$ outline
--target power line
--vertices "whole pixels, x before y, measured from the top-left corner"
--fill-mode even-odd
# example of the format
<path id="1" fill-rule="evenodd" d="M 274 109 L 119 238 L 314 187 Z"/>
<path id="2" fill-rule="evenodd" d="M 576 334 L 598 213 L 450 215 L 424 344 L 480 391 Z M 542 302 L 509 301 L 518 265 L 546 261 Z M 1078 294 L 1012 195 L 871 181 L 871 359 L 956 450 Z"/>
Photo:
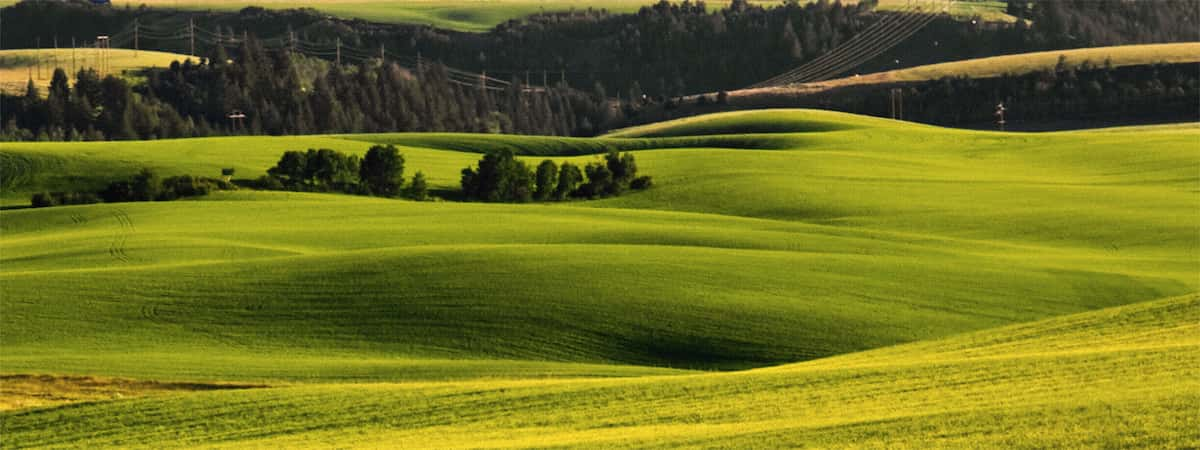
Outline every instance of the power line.
<path id="1" fill-rule="evenodd" d="M 806 74 L 818 66 L 827 62 L 856 47 L 862 41 L 871 39 L 881 34 L 903 19 L 911 8 L 907 7 L 896 14 L 888 15 L 860 32 L 834 49 L 798 67 L 764 81 L 750 87 L 761 87 L 784 84 L 791 79 Z"/>
<path id="2" fill-rule="evenodd" d="M 893 47 L 917 32 L 937 17 L 936 11 L 929 11 L 925 9 L 936 9 L 936 4 L 910 4 L 896 14 L 881 20 L 864 30 L 833 50 L 803 65 L 759 83 L 753 84 L 751 88 L 775 86 L 800 82 L 814 81 L 838 74 L 863 63 Z M 953 0 L 947 0 L 947 9 Z"/>

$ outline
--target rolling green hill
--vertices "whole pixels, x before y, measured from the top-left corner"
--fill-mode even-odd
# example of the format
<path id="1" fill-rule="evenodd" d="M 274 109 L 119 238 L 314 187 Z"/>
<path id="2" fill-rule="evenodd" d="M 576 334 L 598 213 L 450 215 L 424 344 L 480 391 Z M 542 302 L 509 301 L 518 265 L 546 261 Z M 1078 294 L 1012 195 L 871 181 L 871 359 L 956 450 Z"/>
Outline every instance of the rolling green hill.
<path id="1" fill-rule="evenodd" d="M 1186 372 L 1197 363 L 1196 304 L 1200 269 L 1197 127 L 1161 127 L 1036 134 L 961 131 L 822 111 L 769 110 L 708 116 L 632 129 L 595 139 L 429 134 L 224 138 L 142 142 L 0 144 L 3 198 L 11 206 L 40 190 L 93 188 L 147 166 L 172 174 L 216 175 L 221 167 L 236 167 L 238 178 L 259 176 L 286 149 L 325 147 L 356 153 L 379 141 L 401 145 L 409 174 L 422 169 L 436 187 L 454 188 L 460 170 L 489 149 L 508 148 L 535 162 L 546 157 L 583 163 L 610 149 L 635 150 L 640 171 L 656 179 L 652 189 L 606 200 L 522 205 L 415 202 L 337 195 L 244 191 L 219 193 L 194 201 L 89 205 L 0 211 L 0 374 L 51 374 L 267 385 L 271 388 L 157 391 L 66 407 L 28 407 L 2 413 L 4 432 L 19 446 L 430 446 L 800 446 L 936 446 L 1187 445 L 1198 440 L 1186 407 L 1200 401 L 1200 386 Z"/>
<path id="2" fill-rule="evenodd" d="M 1194 405 L 1200 401 L 1200 385 L 1193 372 L 1200 359 L 1200 300 L 1195 295 L 1097 311 L 941 340 L 768 369 L 725 374 L 576 381 L 478 381 L 425 384 L 330 384 L 194 393 L 4 413 L 6 444 L 22 446 L 183 447 L 191 446 L 250 447 L 401 446 L 405 447 L 646 446 L 792 447 L 803 446 L 876 448 L 1121 446 L 1186 447 L 1200 443 Z"/>

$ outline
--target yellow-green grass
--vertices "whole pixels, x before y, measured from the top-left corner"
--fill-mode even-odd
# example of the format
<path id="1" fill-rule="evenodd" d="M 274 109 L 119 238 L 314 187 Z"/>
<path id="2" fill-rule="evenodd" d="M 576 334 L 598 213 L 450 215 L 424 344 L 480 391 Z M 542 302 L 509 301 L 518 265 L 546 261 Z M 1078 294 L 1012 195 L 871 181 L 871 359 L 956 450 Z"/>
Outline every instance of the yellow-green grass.
<path id="1" fill-rule="evenodd" d="M 928 448 L 1097 447 L 1185 448 L 1200 445 L 1200 418 L 1194 409 L 1200 400 L 1200 381 L 1194 370 L 1200 362 L 1200 302 L 1194 295 L 1091 312 L 946 339 L 773 368 L 726 374 L 598 380 L 495 381 L 403 384 L 322 384 L 239 391 L 216 391 L 84 404 L 74 407 L 3 413 L 7 446 L 276 448 L 281 447 L 445 448 L 581 446 L 610 448 L 623 446 Z"/>
<path id="2" fill-rule="evenodd" d="M 91 346 L 87 354 L 63 355 L 56 364 L 82 371 L 129 347 L 162 356 L 177 348 L 227 347 L 225 357 L 236 360 L 250 353 L 338 354 L 367 359 L 394 357 L 409 359 L 480 358 L 710 368 L 744 367 L 807 359 L 1186 292 L 1200 288 L 1195 276 L 1200 248 L 1196 235 L 1197 130 L 1024 134 L 966 132 L 813 111 L 766 111 L 715 116 L 715 130 L 735 129 L 748 121 L 795 123 L 805 130 L 804 118 L 844 124 L 837 130 L 737 136 L 771 150 L 731 148 L 732 137 L 677 136 L 708 132 L 704 119 L 659 125 L 656 139 L 601 139 L 593 150 L 697 142 L 698 148 L 638 151 L 639 166 L 658 180 L 655 189 L 609 200 L 551 205 L 493 205 L 411 202 L 332 195 L 241 192 L 211 197 L 213 201 L 84 206 L 4 212 L 3 265 L 6 298 L 25 299 L 6 306 L 9 365 L 32 371 L 45 363 L 46 348 Z M 11 191 L 98 184 L 108 177 L 129 175 L 145 164 L 168 174 L 212 174 L 229 165 L 248 177 L 262 172 L 287 148 L 326 147 L 361 153 L 372 142 L 400 142 L 411 170 L 424 170 L 438 187 L 453 188 L 459 170 L 479 155 L 436 148 L 501 146 L 527 153 L 549 153 L 579 141 L 560 138 L 403 134 L 329 137 L 232 138 L 147 142 L 0 145 L 5 160 L 28 162 L 8 175 Z M 184 329 L 154 326 L 156 313 L 189 318 Z M 131 296 L 159 309 L 111 308 Z M 322 299 L 346 297 L 346 306 L 322 311 Z M 53 330 L 84 330 L 96 316 L 95 331 L 105 338 Z M 446 330 L 449 311 L 461 311 L 463 323 Z M 88 315 L 77 316 L 79 295 L 91 299 Z M 113 375 L 138 376 L 113 361 Z M 596 156 L 557 157 L 583 164 Z M 321 317 L 343 317 L 347 323 L 322 323 Z M 240 315 L 248 322 L 232 325 L 222 321 Z M 363 266 L 398 269 L 357 272 Z M 359 312 L 378 319 L 362 325 Z M 68 320 L 69 327 L 38 322 Z"/>
<path id="3" fill-rule="evenodd" d="M 64 68 L 73 85 L 77 70 L 84 68 L 101 68 L 101 61 L 106 60 L 109 73 L 132 77 L 136 71 L 152 67 L 165 67 L 176 61 L 182 62 L 188 59 L 188 55 L 151 51 L 138 51 L 114 48 L 107 50 L 107 58 L 94 49 L 28 49 L 0 50 L 0 92 L 12 95 L 24 95 L 28 82 L 31 78 L 45 96 L 55 68 Z M 36 65 L 41 64 L 40 75 Z"/>
<path id="4" fill-rule="evenodd" d="M 608 149 L 635 149 L 639 168 L 656 179 L 652 189 L 608 200 L 522 205 L 415 202 L 339 195 L 238 191 L 187 201 L 74 206 L 0 211 L 0 372 L 268 384 L 271 389 L 177 394 L 10 412 L 1 417 L 14 446 L 555 446 L 1071 446 L 1185 446 L 1195 441 L 1196 365 L 1196 297 L 1155 300 L 1200 291 L 1200 128 L 1166 127 L 1032 134 L 954 130 L 829 112 L 772 110 L 715 115 L 633 129 L 596 139 L 430 134 L 223 138 L 145 142 L 0 144 L 0 180 L 10 205 L 41 189 L 92 188 L 150 165 L 164 174 L 211 174 L 235 166 L 241 179 L 260 175 L 286 149 L 326 147 L 359 154 L 375 142 L 397 143 L 407 158 L 407 173 L 422 169 L 439 188 L 453 189 L 460 169 L 487 150 L 507 147 L 534 163 L 545 158 L 586 164 Z M 734 373 L 702 374 L 680 369 L 724 370 L 797 363 Z"/>

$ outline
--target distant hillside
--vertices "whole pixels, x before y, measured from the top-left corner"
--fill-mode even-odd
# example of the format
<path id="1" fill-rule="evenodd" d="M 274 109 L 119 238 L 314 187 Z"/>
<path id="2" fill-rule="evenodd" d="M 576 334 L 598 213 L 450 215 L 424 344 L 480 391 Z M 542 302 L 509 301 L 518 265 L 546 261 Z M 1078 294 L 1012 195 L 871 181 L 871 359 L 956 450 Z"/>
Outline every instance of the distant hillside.
<path id="1" fill-rule="evenodd" d="M 107 67 L 108 72 L 132 78 L 137 76 L 137 72 L 150 67 L 166 67 L 176 61 L 182 62 L 188 59 L 188 55 L 151 51 L 138 51 L 117 48 L 109 49 L 105 54 L 93 48 L 72 49 L 68 48 L 36 50 L 32 49 L 10 50 L 0 50 L 0 93 L 11 95 L 24 95 L 28 81 L 32 79 L 42 95 L 46 95 L 53 71 L 57 67 L 63 68 L 74 84 L 77 69 Z"/>
<path id="2" fill-rule="evenodd" d="M 906 120 L 950 126 L 994 127 L 996 104 L 1005 103 L 1008 126 L 1013 129 L 1058 129 L 1199 120 L 1194 100 L 1200 93 L 1200 42 L 1107 47 L 1041 52 L 965 60 L 810 83 L 688 96 L 661 104 L 651 104 L 630 115 L 637 124 L 719 111 L 776 107 L 809 106 L 886 117 L 896 114 Z M 894 105 L 891 91 L 898 88 Z"/>
<path id="3" fill-rule="evenodd" d="M 876 7 L 873 3 L 803 2 L 659 3 L 625 14 L 578 8 L 573 11 L 547 11 L 502 23 L 485 33 L 465 33 L 420 25 L 377 23 L 336 18 L 318 10 L 278 10 L 251 8 L 235 11 L 173 11 L 158 8 L 138 9 L 95 7 L 85 3 L 27 2 L 4 9 L 5 25 L 0 36 L 7 47 L 33 47 L 36 39 L 93 39 L 96 35 L 129 32 L 135 19 L 159 40 L 144 43 L 159 50 L 188 52 L 189 39 L 181 39 L 191 18 L 198 28 L 197 49 L 203 55 L 213 55 L 216 38 L 253 33 L 277 51 L 288 46 L 290 31 L 297 34 L 299 51 L 333 60 L 337 41 L 341 40 L 344 60 L 356 63 L 377 56 L 381 45 L 397 59 L 440 61 L 456 68 L 536 85 L 562 83 L 612 98 L 659 98 L 743 88 L 825 55 L 869 27 L 914 11 L 908 2 L 885 0 Z M 1004 21 L 1006 10 L 1000 2 L 960 2 L 893 49 L 850 70 L 866 73 L 969 58 L 1091 46 L 1200 41 L 1194 2 L 1169 0 L 1148 2 L 1102 1 L 1047 3 L 1063 5 L 1022 11 L 1023 21 Z M 964 10 L 998 20 L 962 20 Z M 368 1 L 372 10 L 386 10 Z"/>

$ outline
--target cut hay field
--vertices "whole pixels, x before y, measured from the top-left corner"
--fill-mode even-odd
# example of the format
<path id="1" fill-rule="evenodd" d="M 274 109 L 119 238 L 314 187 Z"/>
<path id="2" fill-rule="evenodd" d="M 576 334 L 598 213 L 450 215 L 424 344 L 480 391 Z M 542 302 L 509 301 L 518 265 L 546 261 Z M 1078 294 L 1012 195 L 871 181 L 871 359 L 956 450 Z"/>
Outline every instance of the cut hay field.
<path id="1" fill-rule="evenodd" d="M 0 92 L 10 95 L 23 95 L 30 79 L 37 85 L 42 95 L 46 95 L 55 67 L 64 68 L 73 85 L 77 70 L 84 68 L 100 68 L 102 56 L 96 49 L 68 49 L 30 49 L 0 50 Z M 176 61 L 182 62 L 188 59 L 188 55 L 151 51 L 139 51 L 114 48 L 107 50 L 107 64 L 110 73 L 121 74 L 126 77 L 135 77 L 135 72 L 150 67 L 165 67 Z M 37 66 L 39 60 L 41 65 L 40 76 Z"/>
<path id="2" fill-rule="evenodd" d="M 237 191 L 186 201 L 0 210 L 0 410 L 5 447 L 455 447 L 640 446 L 1002 447 L 1119 446 L 1181 447 L 1199 445 L 1200 296 L 1200 127 L 1159 127 L 1034 134 L 954 130 L 823 111 L 770 110 L 714 115 L 634 128 L 596 139 L 430 134 L 220 138 L 144 142 L 0 144 L 1 198 L 12 207 L 40 190 L 91 189 L 148 165 L 165 174 L 216 175 L 222 167 L 235 167 L 239 178 L 256 178 L 287 149 L 325 147 L 361 154 L 373 143 L 397 143 L 406 157 L 406 173 L 423 170 L 437 188 L 454 189 L 459 171 L 489 149 L 510 148 L 535 163 L 543 158 L 584 163 L 611 149 L 634 150 L 640 171 L 655 177 L 654 188 L 609 200 L 523 205 L 416 202 L 325 194 Z"/>

